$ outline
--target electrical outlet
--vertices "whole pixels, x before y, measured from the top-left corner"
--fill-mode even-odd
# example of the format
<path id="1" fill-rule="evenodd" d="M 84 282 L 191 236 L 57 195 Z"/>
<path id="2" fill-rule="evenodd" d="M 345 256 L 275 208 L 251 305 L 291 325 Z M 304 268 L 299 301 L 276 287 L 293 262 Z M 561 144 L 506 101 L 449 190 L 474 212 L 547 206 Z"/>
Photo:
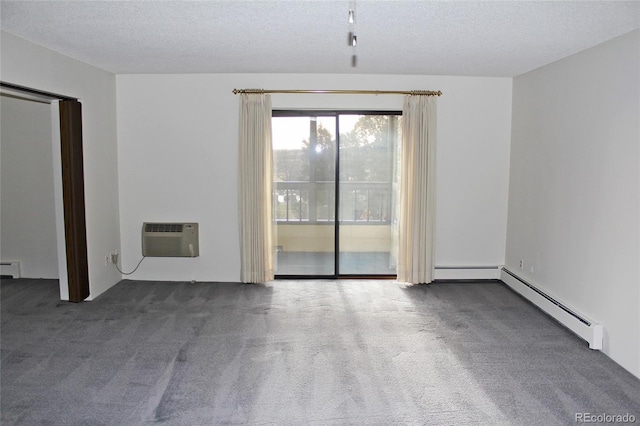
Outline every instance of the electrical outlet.
<path id="1" fill-rule="evenodd" d="M 106 256 L 105 257 L 104 262 L 104 266 L 108 266 L 108 265 L 110 262 L 110 256 L 108 255 Z"/>
<path id="2" fill-rule="evenodd" d="M 118 263 L 118 259 L 119 255 L 117 251 L 116 249 L 116 251 L 112 252 L 110 256 L 110 259 L 111 263 L 116 264 Z"/>
<path id="3" fill-rule="evenodd" d="M 521 270 L 524 269 L 524 261 L 521 259 L 519 262 L 519 266 Z"/>

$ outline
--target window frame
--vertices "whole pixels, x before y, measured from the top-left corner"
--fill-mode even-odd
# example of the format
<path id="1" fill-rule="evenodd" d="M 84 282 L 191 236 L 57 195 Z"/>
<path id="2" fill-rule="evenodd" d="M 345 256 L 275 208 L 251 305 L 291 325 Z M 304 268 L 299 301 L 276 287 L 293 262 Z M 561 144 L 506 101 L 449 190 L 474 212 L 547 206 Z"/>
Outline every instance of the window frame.
<path id="1" fill-rule="evenodd" d="M 309 185 L 310 187 L 319 184 L 325 185 L 334 183 L 334 205 L 333 220 L 317 220 L 317 204 L 312 206 L 310 199 L 309 201 L 307 220 L 302 219 L 302 211 L 300 214 L 300 219 L 296 220 L 284 219 L 277 219 L 274 213 L 274 222 L 281 224 L 294 225 L 333 225 L 340 222 L 352 225 L 389 225 L 391 218 L 384 220 L 335 220 L 340 217 L 340 155 L 340 115 L 382 115 L 402 117 L 402 110 L 374 110 L 324 109 L 287 109 L 277 108 L 272 110 L 272 118 L 289 117 L 335 117 L 335 138 L 336 143 L 334 168 L 335 172 L 335 179 L 332 181 L 325 181 L 311 180 L 311 172 L 309 181 L 288 181 L 286 182 L 297 186 L 302 185 Z M 389 193 L 392 191 L 393 179 L 390 175 L 387 181 L 377 182 L 370 182 L 373 184 L 379 184 L 387 185 Z M 274 181 L 274 202 L 278 184 Z M 310 158 L 309 163 L 310 168 L 314 166 Z M 301 192 L 305 189 L 297 189 Z M 400 139 L 396 143 L 401 143 Z"/>

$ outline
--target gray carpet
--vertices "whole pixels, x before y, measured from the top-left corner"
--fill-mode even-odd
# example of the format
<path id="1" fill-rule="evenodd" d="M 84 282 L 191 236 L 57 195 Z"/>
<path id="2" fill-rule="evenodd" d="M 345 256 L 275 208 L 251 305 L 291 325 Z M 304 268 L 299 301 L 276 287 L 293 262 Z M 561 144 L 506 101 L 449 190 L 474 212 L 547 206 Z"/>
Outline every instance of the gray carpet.
<path id="1" fill-rule="evenodd" d="M 1 286 L 1 425 L 143 425 L 157 423 L 178 425 L 250 424 L 257 425 L 427 424 L 432 425 L 536 425 L 575 424 L 575 413 L 632 414 L 640 422 L 640 381 L 601 353 L 589 350 L 586 344 L 498 282 L 486 283 L 444 283 L 407 287 L 391 281 L 281 281 L 267 285 L 123 281 L 93 302 L 74 304 L 57 301 L 57 282 L 42 280 L 3 280 Z"/>

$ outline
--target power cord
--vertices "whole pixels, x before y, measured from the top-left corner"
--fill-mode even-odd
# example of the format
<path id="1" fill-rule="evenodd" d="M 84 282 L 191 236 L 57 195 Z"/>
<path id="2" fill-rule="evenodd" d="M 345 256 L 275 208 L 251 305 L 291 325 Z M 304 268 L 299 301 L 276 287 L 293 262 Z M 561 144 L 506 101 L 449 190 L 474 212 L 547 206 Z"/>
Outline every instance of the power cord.
<path id="1" fill-rule="evenodd" d="M 139 261 L 137 265 L 133 271 L 127 273 L 122 271 L 118 266 L 116 261 L 113 263 L 116 268 L 121 274 L 126 275 L 130 275 L 136 272 L 139 267 L 144 259 L 147 257 L 143 256 L 141 260 Z"/>

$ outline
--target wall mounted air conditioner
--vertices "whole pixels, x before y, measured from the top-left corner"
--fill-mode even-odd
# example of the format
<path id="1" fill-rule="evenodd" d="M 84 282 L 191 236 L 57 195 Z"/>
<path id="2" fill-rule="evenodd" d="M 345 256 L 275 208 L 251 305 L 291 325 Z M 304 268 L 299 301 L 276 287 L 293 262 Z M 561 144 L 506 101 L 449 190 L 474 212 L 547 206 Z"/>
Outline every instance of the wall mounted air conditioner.
<path id="1" fill-rule="evenodd" d="M 142 255 L 148 257 L 195 257 L 199 256 L 199 246 L 198 223 L 151 223 L 145 222 L 142 228 Z"/>

